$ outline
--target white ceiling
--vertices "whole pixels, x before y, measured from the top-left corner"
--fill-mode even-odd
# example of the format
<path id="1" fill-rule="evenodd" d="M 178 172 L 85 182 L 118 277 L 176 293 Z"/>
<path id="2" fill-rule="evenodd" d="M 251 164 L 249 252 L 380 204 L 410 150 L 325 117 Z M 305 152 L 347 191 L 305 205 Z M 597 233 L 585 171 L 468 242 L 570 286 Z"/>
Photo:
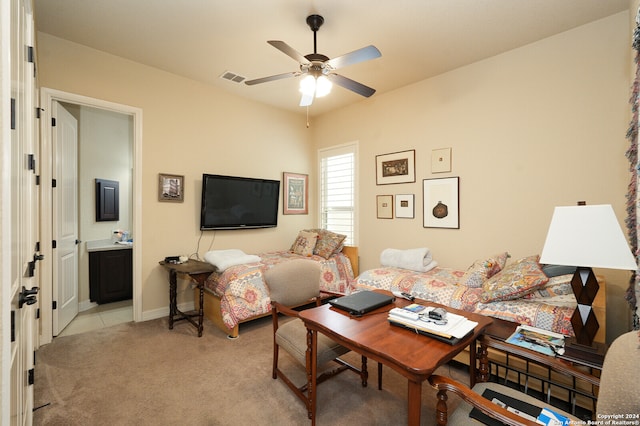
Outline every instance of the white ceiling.
<path id="1" fill-rule="evenodd" d="M 218 78 L 227 70 L 251 79 L 298 70 L 298 63 L 268 44 L 266 40 L 282 40 L 304 55 L 313 52 L 313 33 L 305 22 L 307 16 L 314 13 L 322 15 L 326 20 L 317 34 L 317 51 L 332 58 L 372 44 L 381 51 L 383 57 L 340 69 L 340 74 L 376 89 L 377 95 L 483 59 L 628 9 L 630 0 L 314 0 L 35 0 L 35 16 L 37 30 L 160 69 L 209 84 L 244 97 L 303 114 L 307 109 L 299 106 L 298 78 L 292 78 L 251 86 Z M 309 115 L 316 115 L 366 99 L 343 88 L 335 86 L 329 97 L 314 100 Z"/>

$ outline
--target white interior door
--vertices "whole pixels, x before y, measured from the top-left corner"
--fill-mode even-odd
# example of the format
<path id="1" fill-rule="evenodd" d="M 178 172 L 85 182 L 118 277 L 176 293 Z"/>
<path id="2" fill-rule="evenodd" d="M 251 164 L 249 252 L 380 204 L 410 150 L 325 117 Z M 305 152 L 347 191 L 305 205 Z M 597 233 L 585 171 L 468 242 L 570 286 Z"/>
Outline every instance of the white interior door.
<path id="1" fill-rule="evenodd" d="M 53 294 L 55 298 L 56 308 L 53 313 L 53 336 L 58 335 L 75 317 L 78 313 L 78 185 L 77 181 L 78 171 L 78 129 L 77 120 L 58 102 L 53 103 L 53 114 L 56 124 L 53 130 L 53 174 L 56 184 L 53 190 L 53 238 L 56 243 L 56 248 L 54 252 L 55 259 L 53 263 Z"/>
<path id="2" fill-rule="evenodd" d="M 34 345 L 37 328 L 35 317 L 37 302 L 36 296 L 38 283 L 35 258 L 37 249 L 38 229 L 37 225 L 38 203 L 36 180 L 37 146 L 37 130 L 35 116 L 37 90 L 34 74 L 33 55 L 29 55 L 29 46 L 33 46 L 33 21 L 30 1 L 12 0 L 9 7 L 0 11 L 0 27 L 8 27 L 10 36 L 1 43 L 0 54 L 10 56 L 11 102 L 11 126 L 5 126 L 2 130 L 2 169 L 7 172 L 0 187 L 0 214 L 2 247 L 0 256 L 3 284 L 5 279 L 10 282 L 10 332 L 3 334 L 3 342 L 10 342 L 10 386 L 8 410 L 0 410 L 0 424 L 30 425 L 32 421 L 33 397 Z M 3 117 L 8 117 L 4 108 L 9 106 L 8 98 L 2 93 L 3 107 L 1 108 Z M 10 9 L 10 17 L 2 13 Z M 4 407 L 5 394 L 1 393 Z M 5 75 L 0 75 L 0 80 L 4 79 Z"/>

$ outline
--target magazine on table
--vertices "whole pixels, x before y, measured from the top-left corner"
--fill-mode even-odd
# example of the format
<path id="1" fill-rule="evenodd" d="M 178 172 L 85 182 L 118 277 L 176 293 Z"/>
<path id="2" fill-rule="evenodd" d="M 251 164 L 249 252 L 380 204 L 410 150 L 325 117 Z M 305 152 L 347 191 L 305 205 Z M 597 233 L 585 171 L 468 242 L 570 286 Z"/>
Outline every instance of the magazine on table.
<path id="1" fill-rule="evenodd" d="M 519 325 L 515 331 L 505 342 L 543 353 L 550 356 L 561 355 L 564 353 L 564 335 L 552 332 L 538 328 L 525 325 Z"/>
<path id="2" fill-rule="evenodd" d="M 539 407 L 510 396 L 508 396 L 490 389 L 486 389 L 482 394 L 483 397 L 521 417 L 545 426 L 567 426 L 571 423 L 569 419 L 553 409 L 545 407 Z M 503 426 L 503 423 L 486 415 L 474 407 L 468 416 L 490 426 Z"/>

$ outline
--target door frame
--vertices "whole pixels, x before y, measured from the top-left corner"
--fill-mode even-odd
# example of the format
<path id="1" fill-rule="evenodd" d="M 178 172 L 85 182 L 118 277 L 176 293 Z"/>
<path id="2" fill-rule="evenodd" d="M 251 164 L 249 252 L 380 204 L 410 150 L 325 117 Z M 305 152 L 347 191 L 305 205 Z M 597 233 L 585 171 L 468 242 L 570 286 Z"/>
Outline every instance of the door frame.
<path id="1" fill-rule="evenodd" d="M 41 277 L 40 304 L 41 310 L 40 345 L 50 343 L 53 338 L 53 311 L 52 307 L 53 299 L 52 278 L 54 258 L 52 244 L 46 242 L 52 242 L 52 181 L 53 177 L 52 138 L 52 119 L 51 114 L 53 102 L 63 102 L 101 109 L 133 116 L 133 177 L 132 200 L 133 219 L 132 234 L 141 237 L 142 231 L 142 109 L 44 87 L 40 90 L 41 100 L 41 156 L 42 160 L 40 185 L 41 197 L 41 216 L 40 220 L 41 234 L 41 252 L 44 256 L 41 266 L 42 273 Z M 133 247 L 133 321 L 142 321 L 142 238 L 137 238 Z"/>

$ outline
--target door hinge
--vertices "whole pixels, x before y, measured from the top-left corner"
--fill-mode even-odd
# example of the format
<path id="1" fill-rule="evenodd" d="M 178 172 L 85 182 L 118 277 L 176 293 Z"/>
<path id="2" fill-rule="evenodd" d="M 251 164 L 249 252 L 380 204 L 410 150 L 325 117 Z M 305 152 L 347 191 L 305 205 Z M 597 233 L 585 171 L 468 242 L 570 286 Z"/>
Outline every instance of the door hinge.
<path id="1" fill-rule="evenodd" d="M 28 170 L 34 171 L 35 173 L 36 166 L 35 154 L 28 154 Z"/>
<path id="2" fill-rule="evenodd" d="M 34 50 L 33 46 L 27 46 L 27 61 L 31 63 L 35 62 L 34 61 Z"/>
<path id="3" fill-rule="evenodd" d="M 36 320 L 40 319 L 40 310 L 39 306 L 36 310 L 35 317 Z"/>
<path id="4" fill-rule="evenodd" d="M 15 130 L 16 128 L 16 100 L 15 98 L 11 98 L 11 104 L 10 108 L 11 112 L 10 125 L 11 130 Z"/>
<path id="5" fill-rule="evenodd" d="M 55 310 L 57 309 L 57 301 L 53 301 L 52 304 L 52 309 Z"/>
<path id="6" fill-rule="evenodd" d="M 35 379 L 34 375 L 35 371 L 34 368 L 32 368 L 28 370 L 28 385 L 34 385 Z"/>
<path id="7" fill-rule="evenodd" d="M 38 261 L 40 261 L 44 259 L 44 255 L 38 253 L 34 253 L 32 261 L 28 262 L 28 277 L 33 277 L 35 273 L 36 263 Z"/>
<path id="8" fill-rule="evenodd" d="M 56 188 L 57 186 L 57 181 L 56 179 L 52 179 L 52 188 Z"/>
<path id="9" fill-rule="evenodd" d="M 56 125 L 56 118 L 54 117 L 52 117 L 52 126 L 55 127 Z"/>
<path id="10" fill-rule="evenodd" d="M 15 310 L 12 310 L 11 313 L 11 328 L 10 332 L 11 336 L 11 342 L 14 342 L 15 340 Z"/>
<path id="11" fill-rule="evenodd" d="M 41 117 L 41 113 L 42 109 L 40 107 L 36 107 L 35 110 L 36 110 L 35 117 L 36 119 L 40 119 Z"/>
<path id="12" fill-rule="evenodd" d="M 36 175 L 35 181 L 35 185 L 38 186 L 40 185 L 40 176 L 38 175 Z"/>
<path id="13" fill-rule="evenodd" d="M 52 240 L 52 248 L 55 249 L 57 248 L 57 240 Z"/>

